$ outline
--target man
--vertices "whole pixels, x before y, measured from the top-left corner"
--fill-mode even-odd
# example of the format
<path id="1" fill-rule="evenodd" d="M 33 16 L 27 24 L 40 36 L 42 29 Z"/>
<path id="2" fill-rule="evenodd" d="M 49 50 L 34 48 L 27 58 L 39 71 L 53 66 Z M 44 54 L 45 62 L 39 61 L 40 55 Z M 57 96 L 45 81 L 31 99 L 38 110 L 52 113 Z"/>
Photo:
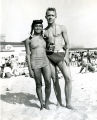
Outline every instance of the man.
<path id="1" fill-rule="evenodd" d="M 64 76 L 65 84 L 65 94 L 66 102 L 66 106 L 68 109 L 72 109 L 71 102 L 71 92 L 72 88 L 71 81 L 71 77 L 69 63 L 69 44 L 67 36 L 67 33 L 65 27 L 62 25 L 57 25 L 55 22 L 55 20 L 57 16 L 56 9 L 54 8 L 48 8 L 46 12 L 46 16 L 45 17 L 48 23 L 48 25 L 45 29 L 44 36 L 48 45 L 49 42 L 51 46 L 50 50 L 51 49 L 53 48 L 54 50 L 52 54 L 53 55 L 47 55 L 49 56 L 47 57 L 51 60 L 51 66 L 53 82 L 54 82 L 54 87 L 56 96 L 58 101 L 61 106 L 62 106 L 61 95 L 60 86 L 59 88 L 58 78 L 56 72 L 57 74 L 56 70 L 56 67 L 58 67 L 63 75 Z M 61 60 L 56 62 L 58 56 L 57 55 L 58 53 L 61 56 L 62 56 L 63 52 L 64 54 L 64 60 L 63 57 L 60 57 L 58 58 L 63 58 Z M 50 59 L 52 59 L 52 58 L 52 57 L 56 59 L 54 61 Z M 56 57 L 53 56 L 54 54 L 55 52 L 56 54 Z"/>

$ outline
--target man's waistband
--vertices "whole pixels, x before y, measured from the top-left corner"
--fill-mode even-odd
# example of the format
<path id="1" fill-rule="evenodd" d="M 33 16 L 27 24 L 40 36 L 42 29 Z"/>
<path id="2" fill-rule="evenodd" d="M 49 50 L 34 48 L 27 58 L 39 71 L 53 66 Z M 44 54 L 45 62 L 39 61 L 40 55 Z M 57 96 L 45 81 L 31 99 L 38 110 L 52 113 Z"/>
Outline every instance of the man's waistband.
<path id="1" fill-rule="evenodd" d="M 62 50 L 54 50 L 54 53 L 60 53 L 58 52 L 62 53 L 65 53 L 65 50 L 61 49 Z"/>

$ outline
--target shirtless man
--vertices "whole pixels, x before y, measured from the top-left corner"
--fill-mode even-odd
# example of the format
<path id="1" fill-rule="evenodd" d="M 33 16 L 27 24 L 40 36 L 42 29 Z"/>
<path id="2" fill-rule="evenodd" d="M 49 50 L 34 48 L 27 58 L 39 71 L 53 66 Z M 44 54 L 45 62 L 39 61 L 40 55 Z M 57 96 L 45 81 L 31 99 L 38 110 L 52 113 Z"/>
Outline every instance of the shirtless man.
<path id="1" fill-rule="evenodd" d="M 55 20 L 57 16 L 56 9 L 54 8 L 48 8 L 46 12 L 46 14 L 45 18 L 47 19 L 48 25 L 45 29 L 44 36 L 46 38 L 46 42 L 49 43 L 55 44 L 54 45 L 55 47 L 54 52 L 60 53 L 60 54 L 64 52 L 64 60 L 62 60 L 56 64 L 51 64 L 51 69 L 52 77 L 54 78 L 53 81 L 56 94 L 57 99 L 60 105 L 62 106 L 61 95 L 60 86 L 59 88 L 58 78 L 57 80 L 55 76 L 56 70 L 56 66 L 59 67 L 60 70 L 64 77 L 65 83 L 65 90 L 64 88 L 66 101 L 66 106 L 68 109 L 72 109 L 71 102 L 71 92 L 72 88 L 71 81 L 71 77 L 69 63 L 69 44 L 67 36 L 67 33 L 65 27 L 62 25 L 57 25 L 55 22 Z M 48 57 L 50 60 L 49 56 L 48 54 Z"/>

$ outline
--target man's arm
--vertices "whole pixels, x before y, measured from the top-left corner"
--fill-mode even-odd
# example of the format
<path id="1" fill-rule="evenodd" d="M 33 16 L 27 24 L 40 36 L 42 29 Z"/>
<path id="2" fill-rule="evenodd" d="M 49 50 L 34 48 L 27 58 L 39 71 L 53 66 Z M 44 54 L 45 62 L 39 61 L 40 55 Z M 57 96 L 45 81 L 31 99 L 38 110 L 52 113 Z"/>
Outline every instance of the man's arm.
<path id="1" fill-rule="evenodd" d="M 68 63 L 69 61 L 69 42 L 66 29 L 63 25 L 62 27 L 62 34 L 65 44 L 63 48 L 65 51 L 65 57 L 67 60 Z"/>

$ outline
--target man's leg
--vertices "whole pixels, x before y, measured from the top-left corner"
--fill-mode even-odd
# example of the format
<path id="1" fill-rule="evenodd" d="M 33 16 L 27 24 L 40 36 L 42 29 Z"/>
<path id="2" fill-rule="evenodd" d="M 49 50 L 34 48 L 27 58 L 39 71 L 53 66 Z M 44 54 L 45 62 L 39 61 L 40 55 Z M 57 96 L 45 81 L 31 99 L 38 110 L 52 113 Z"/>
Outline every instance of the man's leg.
<path id="1" fill-rule="evenodd" d="M 53 81 L 53 85 L 55 93 L 58 103 L 59 104 L 62 106 L 61 93 L 61 89 L 60 89 L 58 77 L 57 68 L 53 63 L 50 63 L 51 69 L 51 76 Z"/>
<path id="2" fill-rule="evenodd" d="M 65 61 L 61 61 L 58 65 L 58 66 L 62 73 L 64 77 L 65 81 L 65 91 L 66 103 L 66 107 L 70 109 L 72 109 L 71 102 L 71 90 L 72 92 L 71 78 L 70 67 L 66 65 Z"/>
<path id="3" fill-rule="evenodd" d="M 43 108 L 43 103 L 42 90 L 42 82 L 41 73 L 41 69 L 36 69 L 32 70 L 34 71 L 34 76 L 36 84 L 36 92 L 41 105 L 40 110 L 44 109 Z"/>
<path id="4" fill-rule="evenodd" d="M 48 105 L 49 103 L 49 99 L 51 91 L 51 70 L 49 65 L 47 66 L 43 68 L 42 67 L 42 71 L 45 83 L 45 108 L 48 109 L 49 109 Z"/>

